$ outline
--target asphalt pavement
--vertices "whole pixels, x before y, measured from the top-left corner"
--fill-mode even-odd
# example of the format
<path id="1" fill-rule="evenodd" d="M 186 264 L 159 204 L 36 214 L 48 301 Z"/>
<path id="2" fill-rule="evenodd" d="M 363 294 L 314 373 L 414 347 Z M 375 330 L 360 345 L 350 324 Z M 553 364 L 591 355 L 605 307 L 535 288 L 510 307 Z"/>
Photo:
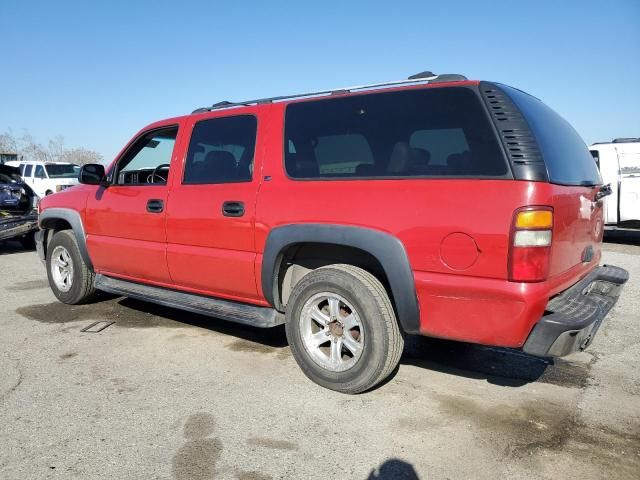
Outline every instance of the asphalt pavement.
<path id="1" fill-rule="evenodd" d="M 523 478 L 638 479 L 640 470 L 640 241 L 612 236 L 605 245 L 603 262 L 625 267 L 632 277 L 589 350 L 551 363 L 513 351 L 410 336 L 399 368 L 389 381 L 373 391 L 353 397 L 325 390 L 306 379 L 293 360 L 282 328 L 260 330 L 123 298 L 106 298 L 92 305 L 69 306 L 58 303 L 48 287 L 45 271 L 34 252 L 21 250 L 17 243 L 0 244 L 0 479 L 256 479 L 394 479 Z M 116 321 L 99 333 L 80 332 L 95 321 Z"/>

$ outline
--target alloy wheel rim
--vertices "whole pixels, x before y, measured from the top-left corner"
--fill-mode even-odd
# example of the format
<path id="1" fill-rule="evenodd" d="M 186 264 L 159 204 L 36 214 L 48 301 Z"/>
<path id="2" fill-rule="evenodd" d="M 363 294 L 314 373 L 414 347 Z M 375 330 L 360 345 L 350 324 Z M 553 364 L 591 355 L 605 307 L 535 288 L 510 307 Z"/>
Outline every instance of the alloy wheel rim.
<path id="1" fill-rule="evenodd" d="M 303 305 L 299 321 L 302 340 L 305 348 L 315 363 L 327 370 L 334 372 L 340 372 L 348 370 L 356 364 L 362 355 L 365 344 L 365 335 L 360 316 L 354 307 L 343 296 L 330 292 L 321 292 L 310 297 Z"/>
<path id="2" fill-rule="evenodd" d="M 51 274 L 56 288 L 62 292 L 67 292 L 72 288 L 74 268 L 71 256 L 68 250 L 62 246 L 58 246 L 52 251 L 51 262 Z"/>

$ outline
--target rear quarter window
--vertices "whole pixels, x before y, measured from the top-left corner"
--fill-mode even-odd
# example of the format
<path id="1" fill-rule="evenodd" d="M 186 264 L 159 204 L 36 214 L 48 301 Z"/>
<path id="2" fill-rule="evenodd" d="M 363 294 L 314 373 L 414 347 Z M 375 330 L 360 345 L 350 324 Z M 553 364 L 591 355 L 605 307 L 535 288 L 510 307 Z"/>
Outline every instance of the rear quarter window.
<path id="1" fill-rule="evenodd" d="M 439 87 L 433 88 L 373 93 L 293 103 L 287 106 L 285 120 L 285 167 L 288 175 L 295 179 L 404 178 L 513 178 L 488 117 L 476 93 L 467 87 Z"/>
<path id="2" fill-rule="evenodd" d="M 565 185 L 596 185 L 602 182 L 596 163 L 587 146 L 575 129 L 562 117 L 538 99 L 519 90 L 503 85 L 499 85 L 511 98 L 527 121 L 533 133 L 544 160 L 547 170 L 550 182 Z"/>

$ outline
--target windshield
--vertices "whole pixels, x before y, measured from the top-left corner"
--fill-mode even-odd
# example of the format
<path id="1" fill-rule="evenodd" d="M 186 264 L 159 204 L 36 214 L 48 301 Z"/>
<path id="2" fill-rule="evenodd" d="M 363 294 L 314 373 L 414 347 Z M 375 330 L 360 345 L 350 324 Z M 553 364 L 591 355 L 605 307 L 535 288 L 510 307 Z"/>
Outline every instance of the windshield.
<path id="1" fill-rule="evenodd" d="M 16 179 L 11 177 L 10 175 L 4 173 L 0 173 L 0 183 L 5 184 L 12 183 L 16 183 Z"/>
<path id="2" fill-rule="evenodd" d="M 50 178 L 77 178 L 80 170 L 79 166 L 71 164 L 49 164 L 45 166 L 46 170 Z"/>

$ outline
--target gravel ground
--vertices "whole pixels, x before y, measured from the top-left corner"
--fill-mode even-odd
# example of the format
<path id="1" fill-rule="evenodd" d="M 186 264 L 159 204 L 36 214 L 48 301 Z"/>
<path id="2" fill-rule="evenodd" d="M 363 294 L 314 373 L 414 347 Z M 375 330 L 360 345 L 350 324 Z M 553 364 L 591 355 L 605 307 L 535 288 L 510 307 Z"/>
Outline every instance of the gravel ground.
<path id="1" fill-rule="evenodd" d="M 0 247 L 0 479 L 60 478 L 151 479 L 368 479 L 523 478 L 640 479 L 640 330 L 638 326 L 640 290 L 640 242 L 625 236 L 605 245 L 604 262 L 627 267 L 632 277 L 617 305 L 588 351 L 549 363 L 512 351 L 410 336 L 399 370 L 384 386 L 363 395 L 346 396 L 317 387 L 302 375 L 292 358 L 282 329 L 259 330 L 127 299 L 112 298 L 93 305 L 70 307 L 56 302 L 47 285 L 45 272 L 34 252 L 24 252 L 9 242 Z M 83 333 L 79 330 L 100 319 L 117 322 L 100 333 Z"/>

